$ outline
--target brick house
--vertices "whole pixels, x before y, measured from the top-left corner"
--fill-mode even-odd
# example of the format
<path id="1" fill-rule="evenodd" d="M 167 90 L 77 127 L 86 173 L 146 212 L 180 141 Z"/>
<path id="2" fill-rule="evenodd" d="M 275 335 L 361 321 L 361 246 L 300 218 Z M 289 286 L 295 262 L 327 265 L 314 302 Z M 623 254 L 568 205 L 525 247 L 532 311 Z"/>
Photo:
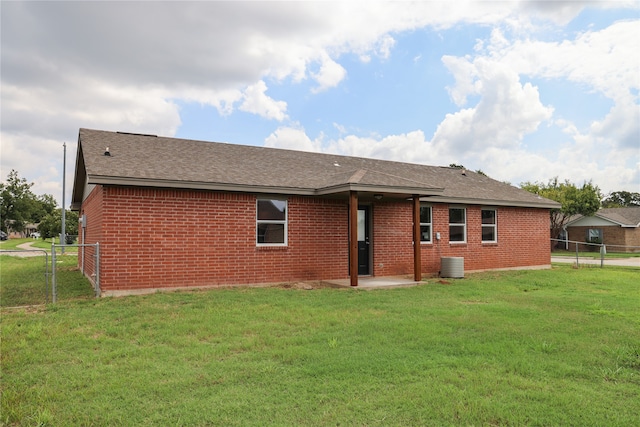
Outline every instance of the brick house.
<path id="1" fill-rule="evenodd" d="M 465 271 L 473 270 L 550 267 L 549 210 L 560 206 L 555 202 L 466 170 L 344 156 L 114 132 L 80 129 L 72 202 L 82 219 L 78 237 L 81 242 L 100 243 L 101 288 L 103 292 L 344 279 L 357 286 L 359 276 L 383 276 L 408 275 L 419 281 L 423 274 L 436 275 L 440 271 L 441 257 L 464 257 Z M 82 257 L 83 271 L 91 278 L 94 267 L 92 257 Z"/>
<path id="2" fill-rule="evenodd" d="M 605 208 L 598 210 L 593 216 L 578 216 L 565 225 L 569 241 L 604 243 L 610 251 L 621 252 L 640 252 L 640 207 L 624 207 L 622 208 Z M 589 245 L 578 245 L 580 250 L 599 250 L 599 248 Z"/>

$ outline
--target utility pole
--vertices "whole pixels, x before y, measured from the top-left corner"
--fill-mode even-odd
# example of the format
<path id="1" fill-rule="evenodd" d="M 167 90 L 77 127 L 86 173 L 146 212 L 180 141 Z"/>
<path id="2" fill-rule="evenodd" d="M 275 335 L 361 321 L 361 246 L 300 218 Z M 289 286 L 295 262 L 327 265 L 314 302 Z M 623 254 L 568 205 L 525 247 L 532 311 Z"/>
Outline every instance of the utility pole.
<path id="1" fill-rule="evenodd" d="M 66 174 L 66 141 L 63 144 L 63 168 L 62 191 L 62 212 L 61 229 L 60 244 L 62 245 L 61 252 L 64 255 L 64 246 L 66 243 L 66 217 L 65 198 L 66 186 L 65 188 Z"/>

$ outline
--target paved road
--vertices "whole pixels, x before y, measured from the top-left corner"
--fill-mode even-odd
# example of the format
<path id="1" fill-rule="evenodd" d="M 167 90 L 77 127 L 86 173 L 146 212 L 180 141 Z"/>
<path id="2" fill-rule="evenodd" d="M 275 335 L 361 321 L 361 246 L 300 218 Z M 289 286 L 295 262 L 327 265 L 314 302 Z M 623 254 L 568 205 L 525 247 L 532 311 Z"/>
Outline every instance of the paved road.
<path id="1" fill-rule="evenodd" d="M 640 267 L 640 257 L 634 257 L 632 258 L 605 258 L 604 263 L 605 266 L 623 266 Z M 552 256 L 551 261 L 554 263 L 566 263 L 575 264 L 576 260 L 576 257 L 560 256 Z M 602 261 L 598 258 L 588 258 L 582 257 L 578 258 L 579 264 L 585 264 L 600 265 Z"/>

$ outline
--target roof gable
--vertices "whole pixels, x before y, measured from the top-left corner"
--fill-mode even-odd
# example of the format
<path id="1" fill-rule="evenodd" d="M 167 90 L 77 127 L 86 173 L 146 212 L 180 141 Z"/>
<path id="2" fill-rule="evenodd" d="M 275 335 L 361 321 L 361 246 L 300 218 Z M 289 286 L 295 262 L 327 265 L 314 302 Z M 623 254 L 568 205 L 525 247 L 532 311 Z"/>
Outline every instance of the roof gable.
<path id="1" fill-rule="evenodd" d="M 473 172 L 464 172 L 458 169 L 328 154 L 161 137 L 84 129 L 80 128 L 73 197 L 73 204 L 78 207 L 82 201 L 82 188 L 88 184 L 100 184 L 168 187 L 288 194 L 319 195 L 339 195 L 351 190 L 389 195 L 393 197 L 409 197 L 416 195 L 442 201 L 452 200 L 460 202 L 552 208 L 560 207 L 557 203 Z M 104 155 L 108 147 L 109 155 Z"/>
<path id="2" fill-rule="evenodd" d="M 640 227 L 640 207 L 624 207 L 622 208 L 604 208 L 599 210 L 596 215 L 602 218 L 607 219 L 622 226 L 631 227 Z"/>
<path id="3" fill-rule="evenodd" d="M 567 224 L 567 226 L 576 226 L 607 225 L 614 225 L 633 228 L 640 227 L 640 207 L 623 207 L 621 208 L 603 208 L 599 210 L 592 216 L 578 216 Z"/>

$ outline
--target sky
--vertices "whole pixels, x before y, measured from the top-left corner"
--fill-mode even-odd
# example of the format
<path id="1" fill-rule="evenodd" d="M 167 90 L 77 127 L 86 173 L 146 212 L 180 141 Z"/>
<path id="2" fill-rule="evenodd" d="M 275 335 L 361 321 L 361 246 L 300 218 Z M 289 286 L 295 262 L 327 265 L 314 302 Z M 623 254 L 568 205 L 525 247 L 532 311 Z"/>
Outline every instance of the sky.
<path id="1" fill-rule="evenodd" d="M 601 1 L 251 2 L 171 2 L 167 1 L 111 2 L 0 2 L 1 35 L 0 112 L 0 173 L 4 182 L 12 168 L 31 183 L 34 194 L 52 194 L 61 204 L 63 183 L 63 147 L 66 143 L 66 207 L 70 204 L 79 128 L 145 133 L 163 136 L 339 154 L 442 166 L 454 163 L 517 186 L 524 182 L 546 182 L 555 177 L 580 185 L 591 180 L 604 194 L 614 191 L 640 191 L 640 1 Z"/>

